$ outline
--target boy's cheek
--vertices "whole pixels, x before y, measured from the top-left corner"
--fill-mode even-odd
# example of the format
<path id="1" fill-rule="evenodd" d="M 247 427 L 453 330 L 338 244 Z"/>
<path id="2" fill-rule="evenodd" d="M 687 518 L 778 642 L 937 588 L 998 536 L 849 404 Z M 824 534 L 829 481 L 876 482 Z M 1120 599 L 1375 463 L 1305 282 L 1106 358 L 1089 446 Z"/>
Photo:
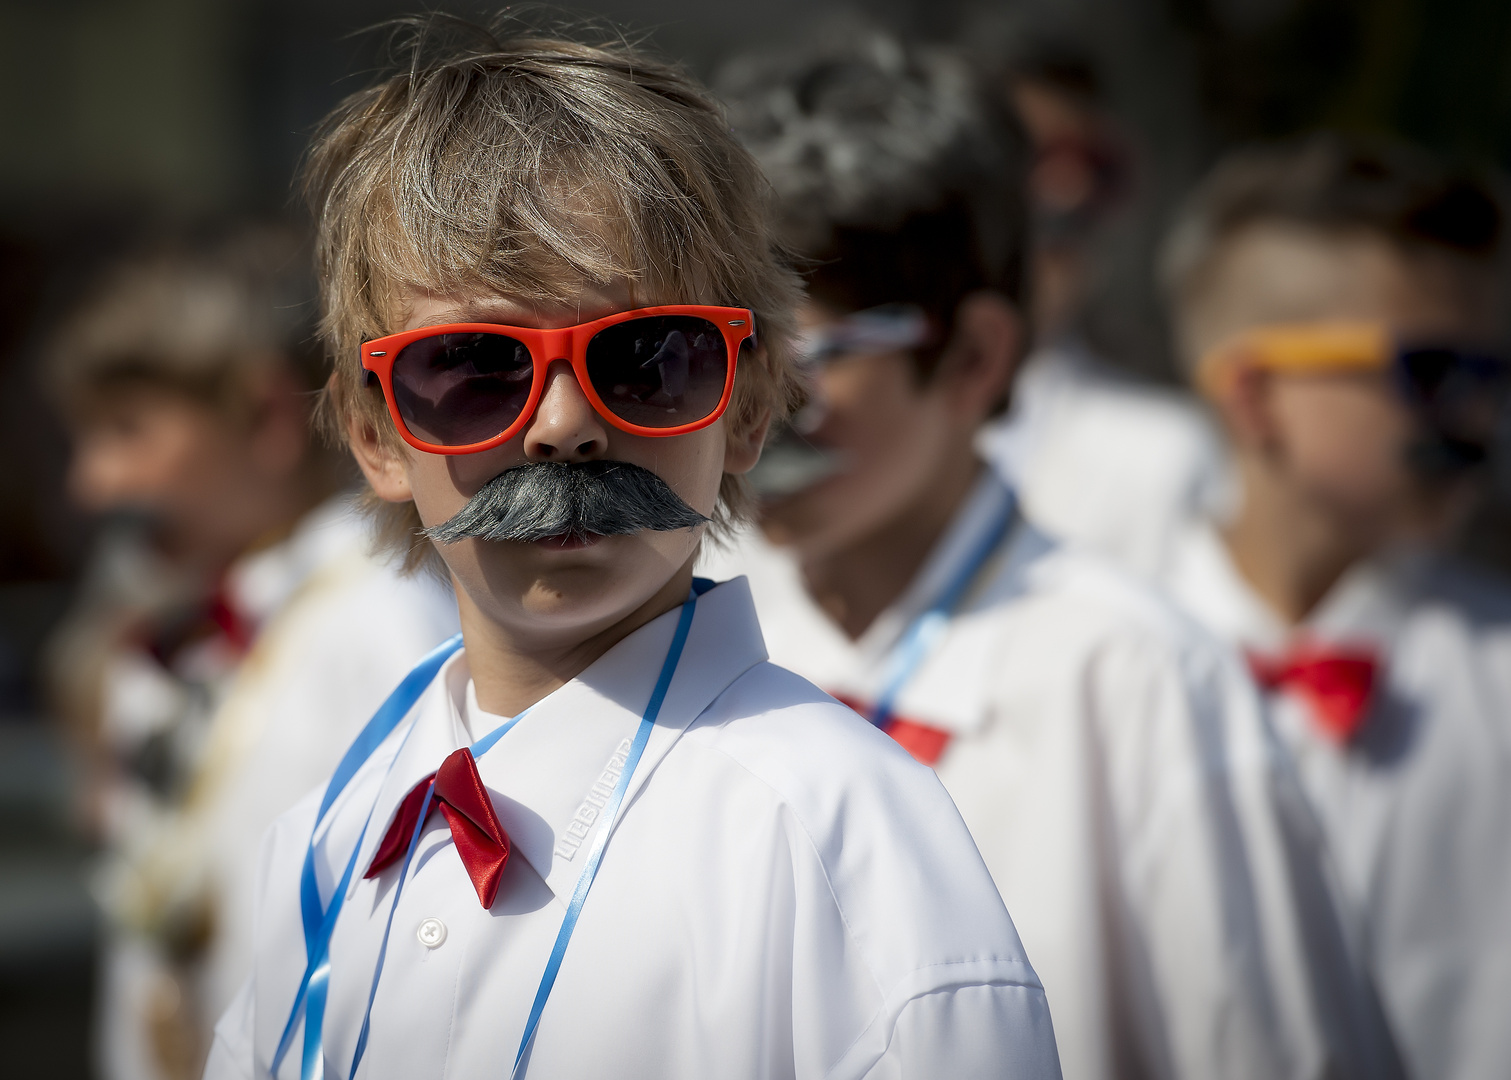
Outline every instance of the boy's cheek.
<path id="1" fill-rule="evenodd" d="M 1277 423 L 1286 455 L 1304 483 L 1331 498 L 1360 510 L 1384 510 L 1412 488 L 1412 477 L 1406 462 L 1406 451 L 1415 431 L 1412 415 L 1384 380 L 1362 379 L 1307 379 L 1283 380 L 1290 385 L 1277 388 L 1276 403 Z"/>
<path id="2" fill-rule="evenodd" d="M 638 465 L 653 472 L 669 485 L 686 503 L 705 515 L 711 514 L 716 504 L 724 469 L 726 450 L 726 438 L 723 420 L 696 432 L 665 438 L 626 435 L 612 440 L 608 457 Z"/>
<path id="3" fill-rule="evenodd" d="M 404 471 L 410 492 L 422 521 L 426 527 L 444 522 L 464 507 L 470 498 L 492 479 L 517 462 L 508 459 L 498 450 L 472 455 L 445 455 L 427 454 L 405 446 Z"/>
<path id="4" fill-rule="evenodd" d="M 229 468 L 224 441 L 208 423 L 174 422 L 175 417 L 148 417 L 135 424 L 102 425 L 77 432 L 69 473 L 70 493 L 87 511 L 109 511 L 123 505 L 165 504 L 183 500 L 208 489 L 232 487 L 238 478 Z"/>

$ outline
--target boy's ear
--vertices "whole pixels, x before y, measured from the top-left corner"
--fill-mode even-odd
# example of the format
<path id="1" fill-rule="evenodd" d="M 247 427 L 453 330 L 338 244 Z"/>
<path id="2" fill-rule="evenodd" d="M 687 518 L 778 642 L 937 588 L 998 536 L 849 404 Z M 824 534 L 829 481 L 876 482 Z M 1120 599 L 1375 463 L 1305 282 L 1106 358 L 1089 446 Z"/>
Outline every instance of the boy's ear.
<path id="1" fill-rule="evenodd" d="M 933 385 L 944 391 L 958 416 L 973 429 L 983 421 L 1007 395 L 1016 374 L 1025 343 L 1025 323 L 1017 307 L 1002 294 L 988 289 L 968 295 L 957 308 L 953 336 L 933 380 Z"/>
<path id="2" fill-rule="evenodd" d="M 354 457 L 375 494 L 385 501 L 399 503 L 412 501 L 413 495 L 402 459 L 384 446 L 377 430 L 372 423 L 354 413 L 348 420 L 347 428 L 348 442 Z"/>
<path id="3" fill-rule="evenodd" d="M 1206 390 L 1206 394 L 1220 417 L 1236 449 L 1264 450 L 1273 445 L 1278 433 L 1271 404 L 1271 392 L 1274 376 L 1267 368 L 1238 352 L 1226 359 L 1227 370 Z"/>
<path id="4" fill-rule="evenodd" d="M 730 422 L 726 427 L 725 457 L 723 472 L 738 475 L 748 473 L 758 462 L 771 421 L 772 415 L 769 408 L 762 411 L 753 423 L 742 426 Z"/>

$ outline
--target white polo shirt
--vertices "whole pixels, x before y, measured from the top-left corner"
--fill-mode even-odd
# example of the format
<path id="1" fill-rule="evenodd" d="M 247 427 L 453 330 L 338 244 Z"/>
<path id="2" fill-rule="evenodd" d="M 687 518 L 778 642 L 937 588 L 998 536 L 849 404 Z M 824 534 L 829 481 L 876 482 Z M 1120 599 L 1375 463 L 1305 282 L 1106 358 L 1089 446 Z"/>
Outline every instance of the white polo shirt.
<path id="1" fill-rule="evenodd" d="M 773 1077 L 1057 1077 L 1059 1070 L 1045 997 L 968 833 L 937 779 L 877 731 L 796 676 L 769 663 L 745 582 L 733 580 L 699 597 L 687 644 L 538 1027 L 527 1070 L 534 1077 L 760 1078 Z M 493 909 L 483 910 L 441 815 L 431 815 L 398 904 L 360 1076 L 402 1078 L 508 1076 L 537 987 L 596 828 L 575 844 L 586 796 L 637 728 L 679 617 L 672 611 L 631 634 L 575 679 L 534 706 L 477 764 L 513 848 Z M 299 903 L 300 871 L 319 799 L 317 792 L 277 822 L 264 840 L 254 975 L 218 1027 L 207 1077 L 265 1077 L 306 964 Z M 465 653 L 458 653 L 337 800 L 315 840 L 317 874 L 326 904 L 371 808 L 376 808 L 357 865 L 365 870 L 402 797 L 453 750 L 477 740 Z M 347 1076 L 399 869 L 394 865 L 373 880 L 356 880 L 334 933 L 325 1027 L 326 1076 Z M 300 1035 L 278 1075 L 297 1077 Z"/>
<path id="2" fill-rule="evenodd" d="M 1318 726 L 1305 702 L 1284 691 L 1273 698 L 1276 726 L 1291 749 L 1336 855 L 1366 957 L 1412 1075 L 1433 1080 L 1490 1080 L 1511 1074 L 1511 710 L 1511 591 L 1500 581 L 1445 560 L 1416 553 L 1355 566 L 1334 588 L 1299 631 L 1315 642 L 1374 646 L 1383 664 L 1372 706 L 1359 733 L 1342 745 Z M 1276 651 L 1296 634 L 1244 582 L 1213 527 L 1201 523 L 1183 533 L 1168 581 L 1177 598 L 1219 634 L 1246 647 Z"/>
<path id="3" fill-rule="evenodd" d="M 1279 753 L 1240 661 L 1165 602 L 1098 560 L 1057 547 L 1020 518 L 895 702 L 899 719 L 934 733 L 935 767 L 971 830 L 1046 988 L 1067 1080 L 1108 1080 L 1133 1075 L 1198 1079 L 1392 1075 L 1392 1059 L 1376 1009 L 1346 948 L 1310 813 Z M 844 697 L 874 704 L 890 676 L 895 649 L 914 617 L 932 603 L 1002 517 L 1009 492 L 987 469 L 983 477 L 902 598 L 853 641 L 810 599 L 794 561 L 750 533 L 736 550 L 708 557 L 711 573 L 747 572 L 774 659 Z"/>

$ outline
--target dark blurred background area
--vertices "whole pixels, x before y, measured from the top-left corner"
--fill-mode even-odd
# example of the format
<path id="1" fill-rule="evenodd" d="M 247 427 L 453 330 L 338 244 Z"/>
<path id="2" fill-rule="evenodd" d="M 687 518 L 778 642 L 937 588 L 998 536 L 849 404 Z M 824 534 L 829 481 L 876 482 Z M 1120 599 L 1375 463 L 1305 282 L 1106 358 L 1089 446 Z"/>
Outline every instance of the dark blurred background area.
<path id="1" fill-rule="evenodd" d="M 38 365 L 50 331 L 109 258 L 161 230 L 237 218 L 300 218 L 290 179 L 318 118 L 380 63 L 382 36 L 356 32 L 416 6 L 387 0 L 3 0 L 0 4 L 0 419 L 0 818 L 0 1043 L 8 1047 L 6 1076 L 87 1076 L 88 1009 L 96 927 L 87 887 L 88 851 L 68 822 L 67 771 L 36 678 L 40 644 L 67 606 L 90 541 L 89 525 L 64 499 L 64 433 L 39 388 Z M 1501 0 L 1024 0 L 984 4 L 962 0 L 874 0 L 855 8 L 913 38 L 963 40 L 991 61 L 1036 55 L 1106 111 L 1127 153 L 1120 205 L 1099 234 L 1085 330 L 1107 358 L 1155 380 L 1175 378 L 1151 265 L 1173 207 L 1217 154 L 1236 144 L 1324 127 L 1399 135 L 1473 164 L 1511 166 L 1511 5 Z M 820 1 L 603 0 L 574 8 L 536 7 L 534 14 L 591 17 L 641 36 L 705 76 L 735 51 L 781 42 L 837 8 Z M 1470 540 L 1479 556 L 1510 565 L 1504 498 Z M 449 3 L 442 7 L 459 15 L 495 10 L 494 5 Z"/>

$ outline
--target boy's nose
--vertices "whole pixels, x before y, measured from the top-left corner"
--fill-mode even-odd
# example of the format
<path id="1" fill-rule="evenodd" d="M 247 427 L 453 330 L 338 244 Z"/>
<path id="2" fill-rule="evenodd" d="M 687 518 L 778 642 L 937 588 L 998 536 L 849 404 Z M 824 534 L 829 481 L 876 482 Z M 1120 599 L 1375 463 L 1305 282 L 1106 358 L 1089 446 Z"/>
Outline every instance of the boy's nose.
<path id="1" fill-rule="evenodd" d="M 75 449 L 66 474 L 66 483 L 69 496 L 78 507 L 89 513 L 102 513 L 118 509 L 133 502 L 145 501 L 140 476 L 141 470 L 134 456 L 103 440 L 85 437 L 80 439 Z"/>
<path id="2" fill-rule="evenodd" d="M 523 446 L 526 456 L 533 461 L 583 461 L 602 457 L 608 450 L 608 428 L 586 397 L 569 363 L 563 359 L 552 362 L 548 370 L 545 388 L 536 410 L 525 431 Z"/>

